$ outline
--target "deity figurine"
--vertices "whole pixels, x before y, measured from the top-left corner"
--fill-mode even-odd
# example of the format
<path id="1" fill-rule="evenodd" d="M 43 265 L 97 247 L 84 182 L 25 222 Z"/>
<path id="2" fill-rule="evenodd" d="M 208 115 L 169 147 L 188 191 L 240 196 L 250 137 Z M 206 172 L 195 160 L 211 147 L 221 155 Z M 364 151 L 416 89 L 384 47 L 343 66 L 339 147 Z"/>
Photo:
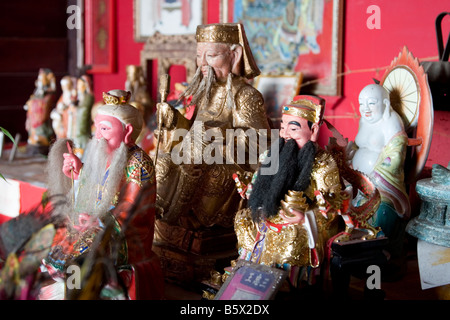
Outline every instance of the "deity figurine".
<path id="1" fill-rule="evenodd" d="M 127 78 L 125 84 L 125 90 L 131 92 L 130 103 L 135 106 L 140 105 L 139 108 L 142 108 L 144 111 L 144 120 L 147 121 L 151 114 L 153 106 L 153 102 L 148 92 L 147 83 L 144 76 L 144 72 L 142 67 L 138 65 L 127 65 L 126 70 Z"/>
<path id="2" fill-rule="evenodd" d="M 293 101 L 282 107 L 282 114 L 279 139 L 276 143 L 279 149 L 272 148 L 261 157 L 261 166 L 252 176 L 249 183 L 245 182 L 242 176 L 236 178 L 242 182 L 241 196 L 248 198 L 248 207 L 239 211 L 236 215 L 234 225 L 238 241 L 239 259 L 243 259 L 256 263 L 287 270 L 290 284 L 296 288 L 302 288 L 307 284 L 313 284 L 320 271 L 327 253 L 326 248 L 328 240 L 340 232 L 340 211 L 343 204 L 343 185 L 337 162 L 332 155 L 320 147 L 317 143 L 323 119 L 325 100 L 321 97 L 310 95 L 295 96 Z M 264 174 L 263 169 L 275 161 L 279 162 L 278 171 L 274 174 Z"/>
<path id="3" fill-rule="evenodd" d="M 232 23 L 200 25 L 196 29 L 197 51 L 197 71 L 180 99 L 192 97 L 190 104 L 195 106 L 194 113 L 189 120 L 170 104 L 163 102 L 157 104 L 157 122 L 160 129 L 161 143 L 156 167 L 157 185 L 157 207 L 161 216 L 161 220 L 170 225 L 180 226 L 189 230 L 198 230 L 215 226 L 232 228 L 234 215 L 238 209 L 240 198 L 232 179 L 233 172 L 255 171 L 257 163 L 257 159 L 253 165 L 249 160 L 251 153 L 257 158 L 262 144 L 260 139 L 252 146 L 245 135 L 252 131 L 256 136 L 263 131 L 268 135 L 269 126 L 261 93 L 247 83 L 247 79 L 251 79 L 259 74 L 242 25 Z M 236 158 L 235 153 L 240 145 L 244 156 Z"/>
<path id="4" fill-rule="evenodd" d="M 95 238 L 108 223 L 112 223 L 114 227 L 113 239 L 117 249 L 114 267 L 118 272 L 126 287 L 128 299 L 161 299 L 163 295 L 163 278 L 159 259 L 152 250 L 155 216 L 156 183 L 154 166 L 150 157 L 134 143 L 143 127 L 143 115 L 133 106 L 129 104 L 130 93 L 122 90 L 112 90 L 103 94 L 104 104 L 98 108 L 94 122 L 97 129 L 94 138 L 88 143 L 82 162 L 72 151 L 73 142 L 67 139 L 58 139 L 50 150 L 48 166 L 49 192 L 50 199 L 59 194 L 67 195 L 68 204 L 63 212 L 67 232 L 55 240 L 52 250 L 46 259 L 45 267 L 56 280 L 74 259 L 80 259 L 86 256 L 94 243 Z M 65 286 L 56 282 L 60 289 Z"/>
<path id="5" fill-rule="evenodd" d="M 27 112 L 25 126 L 28 133 L 28 137 L 27 142 L 30 147 L 39 153 L 47 154 L 49 146 L 54 135 L 51 124 L 50 113 L 54 107 L 56 102 L 56 88 L 55 77 L 53 73 L 50 69 L 40 68 L 37 80 L 35 82 L 35 89 L 29 100 L 25 104 L 24 108 Z"/>
<path id="6" fill-rule="evenodd" d="M 125 84 L 125 90 L 131 92 L 130 104 L 131 104 L 140 110 L 144 118 L 144 126 L 141 133 L 136 142 L 146 153 L 150 153 L 155 147 L 153 130 L 150 125 L 154 117 L 153 111 L 154 103 L 148 92 L 147 83 L 145 79 L 143 68 L 138 65 L 127 65 L 126 70 L 127 78 Z"/>
<path id="7" fill-rule="evenodd" d="M 75 118 L 75 125 L 73 138 L 76 149 L 79 155 L 83 154 L 88 142 L 91 138 L 91 127 L 92 123 L 91 114 L 91 110 L 94 103 L 94 96 L 92 91 L 92 87 L 91 80 L 86 74 L 77 79 L 77 98 Z"/>
<path id="8" fill-rule="evenodd" d="M 401 116 L 391 107 L 388 91 L 382 86 L 378 84 L 370 84 L 363 88 L 359 96 L 360 111 L 361 115 L 358 132 L 355 139 L 352 162 L 353 169 L 360 171 L 369 177 L 379 191 L 381 198 L 380 206 L 369 222 L 376 227 L 380 227 L 383 232 L 389 239 L 389 250 L 392 256 L 398 254 L 403 242 L 404 229 L 406 225 L 406 219 L 410 214 L 410 204 L 405 184 L 404 169 L 408 139 Z"/>
<path id="9" fill-rule="evenodd" d="M 76 78 L 69 76 L 64 76 L 60 82 L 62 93 L 56 104 L 56 107 L 51 111 L 50 116 L 52 120 L 52 126 L 55 133 L 57 139 L 68 138 L 72 138 L 72 134 L 74 121 L 74 112 L 73 107 L 76 103 L 77 99 Z"/>

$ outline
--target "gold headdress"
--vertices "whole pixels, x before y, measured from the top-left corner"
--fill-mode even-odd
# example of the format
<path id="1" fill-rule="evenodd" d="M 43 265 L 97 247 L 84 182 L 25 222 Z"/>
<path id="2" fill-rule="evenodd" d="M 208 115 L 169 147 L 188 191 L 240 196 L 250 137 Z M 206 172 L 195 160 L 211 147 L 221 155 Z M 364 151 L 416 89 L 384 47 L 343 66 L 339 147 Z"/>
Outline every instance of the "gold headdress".
<path id="1" fill-rule="evenodd" d="M 103 92 L 103 100 L 106 105 L 111 105 L 128 104 L 131 96 L 131 92 L 127 91 L 119 90 L 112 90 L 108 92 Z"/>
<path id="2" fill-rule="evenodd" d="M 120 121 L 125 125 L 130 124 L 132 125 L 133 129 L 132 137 L 135 142 L 138 137 L 143 127 L 144 120 L 142 114 L 139 110 L 129 103 L 131 92 L 122 90 L 111 90 L 103 93 L 103 99 L 105 104 L 99 107 L 97 111 L 97 115 L 105 115 L 114 117 Z"/>
<path id="3" fill-rule="evenodd" d="M 295 97 L 290 103 L 282 107 L 282 114 L 287 114 L 300 117 L 317 124 L 321 125 L 323 118 L 325 106 L 325 100 L 321 97 L 310 95 L 300 95 Z"/>
<path id="4" fill-rule="evenodd" d="M 239 23 L 216 23 L 218 24 L 197 25 L 196 36 L 197 42 L 225 43 L 230 44 L 238 44 L 242 46 L 243 52 L 244 74 L 246 78 L 251 79 L 259 75 L 260 71 L 255 61 L 248 42 L 243 25 Z"/>

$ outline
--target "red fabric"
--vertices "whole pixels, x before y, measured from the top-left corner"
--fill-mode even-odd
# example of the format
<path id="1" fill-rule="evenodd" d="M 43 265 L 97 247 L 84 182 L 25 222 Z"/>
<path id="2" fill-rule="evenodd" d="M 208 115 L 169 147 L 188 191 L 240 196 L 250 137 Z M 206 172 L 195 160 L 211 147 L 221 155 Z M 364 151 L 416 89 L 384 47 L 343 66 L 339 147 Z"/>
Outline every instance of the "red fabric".
<path id="1" fill-rule="evenodd" d="M 129 295 L 131 300 L 160 300 L 164 298 L 164 278 L 161 267 L 159 258 L 156 254 L 152 252 L 152 257 L 148 260 L 133 264 L 134 274 L 132 283 L 129 289 Z"/>
<path id="2" fill-rule="evenodd" d="M 163 299 L 164 293 L 164 278 L 159 258 L 152 250 L 154 232 L 155 216 L 156 188 L 156 180 L 153 178 L 142 187 L 134 182 L 130 182 L 125 185 L 125 189 L 121 194 L 118 205 L 114 211 L 114 214 L 120 225 L 125 227 L 125 236 L 127 241 L 128 251 L 128 262 L 133 268 L 134 272 L 128 290 L 130 299 L 135 300 L 158 300 Z M 129 220 L 129 212 L 133 212 L 134 216 Z M 137 204 L 135 208 L 132 207 Z"/>
<path id="3" fill-rule="evenodd" d="M 131 182 L 126 185 L 118 206 L 113 213 L 120 224 L 125 227 L 125 236 L 127 240 L 128 248 L 128 262 L 132 264 L 144 261 L 152 256 L 152 247 L 154 230 L 155 216 L 155 211 L 154 204 L 156 201 L 156 183 L 149 186 L 144 186 L 144 194 L 141 198 L 139 193 L 142 189 L 137 183 Z M 134 216 L 128 221 L 129 215 L 129 211 L 137 200 L 138 205 L 134 210 Z"/>
<path id="4" fill-rule="evenodd" d="M 0 224 L 4 223 L 5 222 L 10 220 L 11 218 L 11 217 L 0 214 Z"/>
<path id="5" fill-rule="evenodd" d="M 46 189 L 21 181 L 19 185 L 20 191 L 20 213 L 28 212 L 37 208 L 41 206 L 42 197 Z"/>

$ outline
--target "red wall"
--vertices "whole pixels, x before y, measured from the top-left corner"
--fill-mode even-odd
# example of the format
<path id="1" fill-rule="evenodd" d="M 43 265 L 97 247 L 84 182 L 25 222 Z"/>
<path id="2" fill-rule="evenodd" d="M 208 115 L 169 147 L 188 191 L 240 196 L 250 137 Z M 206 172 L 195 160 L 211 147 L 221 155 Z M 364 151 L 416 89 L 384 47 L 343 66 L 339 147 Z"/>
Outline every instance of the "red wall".
<path id="1" fill-rule="evenodd" d="M 427 58 L 437 59 L 438 52 L 434 25 L 436 16 L 443 11 L 450 11 L 450 2 L 446 0 L 435 0 L 431 1 L 423 0 L 375 0 L 371 1 L 361 0 L 346 0 L 345 5 L 344 62 L 344 71 L 355 71 L 344 76 L 343 98 L 338 105 L 331 109 L 329 114 L 336 116 L 358 112 L 358 97 L 360 90 L 374 78 L 380 79 L 384 75 L 384 70 L 399 53 L 403 46 L 407 46 L 414 56 L 420 60 Z M 450 160 L 450 133 L 448 124 L 450 120 L 449 112 L 436 112 L 432 144 L 427 165 L 437 163 L 446 166 Z M 333 123 L 345 136 L 352 140 L 357 132 L 357 119 L 339 119 Z M 366 13 L 368 5 L 376 5 L 380 8 L 381 18 L 381 29 L 367 29 L 366 22 L 370 15 Z M 443 32 L 445 40 L 450 30 L 450 19 L 444 19 Z M 357 73 L 357 70 L 376 69 L 380 71 L 373 71 Z"/>
<path id="2" fill-rule="evenodd" d="M 123 89 L 126 81 L 126 74 L 125 70 L 126 66 L 131 64 L 140 65 L 140 53 L 144 47 L 144 43 L 134 41 L 133 10 L 133 5 L 134 1 L 130 1 L 116 0 L 116 19 L 117 49 L 116 53 L 117 57 L 116 73 L 110 74 L 93 74 L 93 82 L 96 100 L 101 100 L 102 92 L 114 89 Z M 215 23 L 219 22 L 219 6 L 220 0 L 209 0 L 207 6 L 207 17 L 206 23 Z M 172 75 L 171 85 L 178 81 L 176 75 Z M 155 82 L 156 76 L 149 80 Z M 152 69 L 156 71 L 156 63 Z M 117 16 L 120 11 L 120 18 Z"/>
<path id="3" fill-rule="evenodd" d="M 114 89 L 124 89 L 126 77 L 126 65 L 133 64 L 140 65 L 140 53 L 143 47 L 143 43 L 138 43 L 134 41 L 133 24 L 133 5 L 134 1 L 116 1 L 116 14 L 115 19 L 116 23 L 116 41 L 117 47 L 116 54 L 117 60 L 116 69 L 116 73 L 108 74 L 93 74 L 93 83 L 96 99 L 97 100 L 101 100 L 102 92 Z"/>
<path id="4" fill-rule="evenodd" d="M 439 12 L 450 11 L 450 2 L 446 0 L 395 0 L 346 0 L 345 5 L 343 43 L 343 61 L 344 71 L 349 72 L 343 78 L 343 88 L 342 97 L 327 97 L 327 110 L 325 115 L 334 126 L 346 137 L 353 140 L 357 132 L 359 115 L 358 106 L 358 94 L 364 86 L 372 82 L 372 78 L 381 79 L 385 69 L 399 53 L 403 46 L 407 46 L 414 56 L 420 59 L 428 58 L 437 59 L 437 48 L 434 21 Z M 127 64 L 140 64 L 140 52 L 143 47 L 143 43 L 135 43 L 133 32 L 133 1 L 121 1 L 117 2 L 117 12 L 121 13 L 117 20 L 117 72 L 113 74 L 94 74 L 94 89 L 97 100 L 101 100 L 101 93 L 110 89 L 123 88 L 126 79 L 125 68 Z M 450 152 L 449 143 L 450 133 L 448 127 L 450 119 L 447 112 L 435 113 L 435 125 L 432 144 L 428 164 L 438 163 L 446 167 L 450 159 Z M 377 5 L 380 9 L 381 29 L 369 29 L 366 23 L 371 14 L 366 12 L 369 5 Z M 219 6 L 220 0 L 208 0 L 207 17 L 207 23 L 219 22 Z M 444 21 L 444 39 L 446 39 L 450 28 L 450 18 Z M 324 132 L 321 140 L 326 141 L 328 133 Z M 176 76 L 171 83 L 177 81 Z"/>

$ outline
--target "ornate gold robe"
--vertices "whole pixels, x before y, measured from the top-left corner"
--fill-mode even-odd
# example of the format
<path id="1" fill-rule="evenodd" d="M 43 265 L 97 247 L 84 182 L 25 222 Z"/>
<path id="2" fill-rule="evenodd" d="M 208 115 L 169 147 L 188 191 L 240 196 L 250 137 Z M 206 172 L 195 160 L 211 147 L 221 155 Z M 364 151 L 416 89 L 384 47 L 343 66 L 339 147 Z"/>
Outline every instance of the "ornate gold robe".
<path id="1" fill-rule="evenodd" d="M 235 217 L 235 229 L 238 240 L 238 246 L 241 258 L 254 262 L 274 267 L 309 267 L 307 266 L 318 267 L 324 258 L 325 246 L 328 239 L 338 233 L 338 211 L 342 205 L 341 186 L 338 167 L 332 156 L 324 150 L 318 149 L 313 165 L 310 185 L 303 194 L 312 202 L 306 207 L 305 212 L 311 210 L 315 232 L 314 248 L 310 248 L 309 244 L 310 239 L 304 224 L 298 224 L 286 223 L 279 214 L 269 219 L 257 223 L 252 220 L 250 209 L 241 210 Z M 321 197 L 317 197 L 319 190 Z M 280 204 L 279 210 L 283 210 Z"/>
<path id="2" fill-rule="evenodd" d="M 196 107 L 195 113 L 190 121 L 180 114 L 176 118 L 173 128 L 165 132 L 163 140 L 165 154 L 160 155 L 156 166 L 157 188 L 157 207 L 165 221 L 171 224 L 176 224 L 189 228 L 209 227 L 215 225 L 229 227 L 233 226 L 233 218 L 241 201 L 231 175 L 236 172 L 252 171 L 256 169 L 258 153 L 254 165 L 249 162 L 249 151 L 251 147 L 245 134 L 248 129 L 265 129 L 269 137 L 269 126 L 261 93 L 246 82 L 242 77 L 234 76 L 231 88 L 235 103 L 235 107 L 230 107 L 226 104 L 228 91 L 224 83 L 216 83 L 211 90 L 210 102 Z M 216 160 L 223 159 L 209 164 L 205 161 L 205 150 L 213 145 L 211 139 L 206 138 L 207 129 L 213 129 L 224 138 L 222 142 L 216 139 L 214 143 L 216 152 L 220 150 L 221 156 L 214 155 Z M 189 146 L 192 146 L 191 158 L 179 164 L 174 164 L 172 155 Z M 231 150 L 233 157 L 227 148 L 227 143 L 231 142 L 227 137 L 227 129 L 242 129 L 242 133 L 233 137 L 234 146 Z M 177 129 L 185 129 L 191 140 L 188 144 L 186 139 L 180 143 L 174 139 L 174 134 Z M 235 152 L 238 145 L 244 145 L 245 153 L 245 161 L 239 162 Z M 260 150 L 251 150 L 251 152 L 260 152 Z"/>

